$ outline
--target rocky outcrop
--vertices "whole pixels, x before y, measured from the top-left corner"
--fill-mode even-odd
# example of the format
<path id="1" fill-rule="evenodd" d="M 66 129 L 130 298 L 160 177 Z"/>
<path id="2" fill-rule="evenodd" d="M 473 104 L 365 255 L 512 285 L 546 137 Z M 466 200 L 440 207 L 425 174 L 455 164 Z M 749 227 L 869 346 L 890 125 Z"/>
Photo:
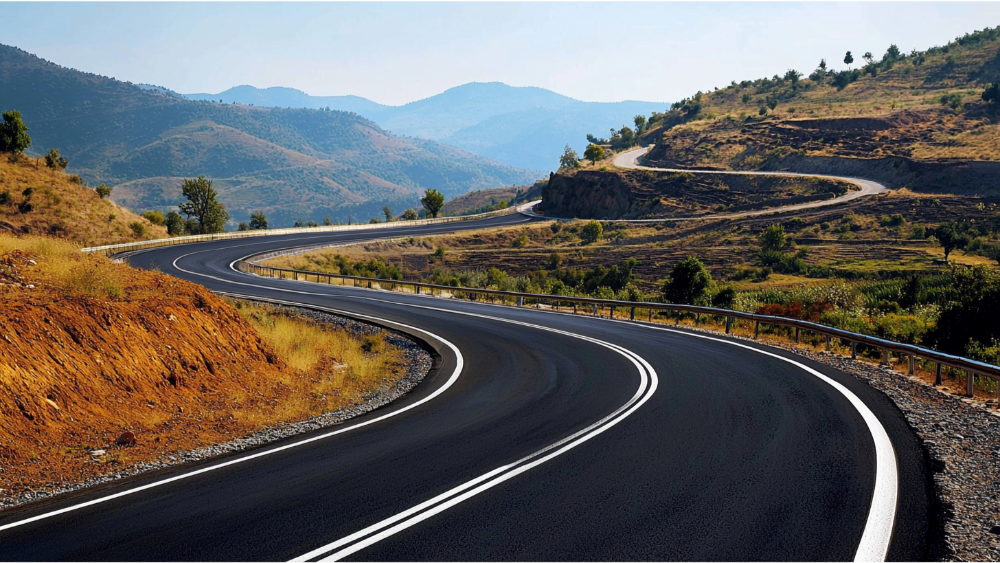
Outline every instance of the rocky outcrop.
<path id="1" fill-rule="evenodd" d="M 539 210 L 549 216 L 565 218 L 628 219 L 708 215 L 722 211 L 739 211 L 756 209 L 768 206 L 774 207 L 836 197 L 852 187 L 845 182 L 821 179 L 713 174 L 673 173 L 640 170 L 587 170 L 564 174 L 553 174 L 544 190 Z"/>

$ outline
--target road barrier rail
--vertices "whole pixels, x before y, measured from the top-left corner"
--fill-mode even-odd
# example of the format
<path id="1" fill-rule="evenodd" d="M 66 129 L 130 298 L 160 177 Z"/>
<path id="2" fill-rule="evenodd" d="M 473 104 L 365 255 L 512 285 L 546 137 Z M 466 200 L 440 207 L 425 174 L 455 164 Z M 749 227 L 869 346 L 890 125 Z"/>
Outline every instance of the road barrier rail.
<path id="1" fill-rule="evenodd" d="M 973 396 L 975 376 L 986 377 L 997 381 L 1000 392 L 1000 367 L 964 357 L 956 356 L 916 345 L 896 342 L 803 320 L 701 306 L 652 302 L 639 302 L 507 291 L 492 289 L 459 287 L 419 282 L 352 276 L 265 266 L 251 261 L 257 256 L 250 256 L 234 264 L 240 272 L 266 277 L 289 279 L 334 285 L 347 285 L 390 290 L 412 288 L 414 294 L 448 293 L 457 298 L 468 296 L 474 301 L 480 296 L 489 297 L 494 303 L 498 297 L 504 305 L 511 300 L 518 308 L 530 304 L 572 304 L 575 313 L 580 305 L 592 307 L 594 315 L 598 315 L 601 308 L 609 308 L 613 319 L 617 310 L 629 310 L 629 320 L 636 320 L 636 311 L 645 311 L 651 322 L 654 311 L 706 315 L 726 319 L 726 334 L 731 334 L 734 319 L 754 322 L 754 339 L 758 338 L 761 325 L 781 326 L 794 329 L 797 343 L 800 330 L 826 336 L 826 350 L 830 352 L 831 340 L 835 338 L 850 345 L 852 359 L 856 359 L 858 345 L 877 348 L 882 354 L 882 363 L 888 364 L 890 353 L 909 357 L 909 375 L 914 375 L 916 358 L 936 362 L 936 386 L 941 384 L 942 367 L 950 367 L 966 372 L 966 395 Z"/>
<path id="2" fill-rule="evenodd" d="M 307 233 L 316 233 L 393 228 L 459 222 L 508 215 L 527 209 L 538 202 L 513 206 L 495 211 L 471 215 L 436 218 L 351 225 L 339 225 L 261 230 L 238 231 L 212 234 L 180 236 L 166 239 L 159 239 L 86 248 L 80 251 L 87 253 L 97 253 L 109 256 L 120 253 L 159 247 L 199 242 L 219 240 Z"/>

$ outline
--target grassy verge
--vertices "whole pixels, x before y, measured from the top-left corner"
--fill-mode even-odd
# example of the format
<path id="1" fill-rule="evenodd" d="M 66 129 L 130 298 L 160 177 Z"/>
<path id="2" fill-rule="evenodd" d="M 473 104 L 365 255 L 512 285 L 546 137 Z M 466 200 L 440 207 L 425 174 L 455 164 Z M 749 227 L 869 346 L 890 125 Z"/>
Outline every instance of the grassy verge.
<path id="1" fill-rule="evenodd" d="M 350 405 L 384 385 L 392 385 L 405 374 L 402 352 L 386 343 L 383 335 L 356 336 L 339 326 L 315 321 L 289 310 L 265 304 L 236 300 L 229 301 L 239 313 L 295 372 L 280 378 L 279 382 L 290 389 L 287 398 L 275 408 L 274 416 L 280 421 L 316 415 Z"/>

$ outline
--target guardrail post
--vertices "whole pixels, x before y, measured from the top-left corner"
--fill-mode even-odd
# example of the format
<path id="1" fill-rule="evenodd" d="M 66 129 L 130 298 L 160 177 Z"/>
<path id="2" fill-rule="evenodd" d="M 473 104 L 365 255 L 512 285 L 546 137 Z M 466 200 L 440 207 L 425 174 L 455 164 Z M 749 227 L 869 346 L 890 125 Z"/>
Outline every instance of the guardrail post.
<path id="1" fill-rule="evenodd" d="M 755 321 L 754 335 L 754 339 L 757 339 L 759 334 L 759 321 Z"/>
<path id="2" fill-rule="evenodd" d="M 517 307 L 522 307 L 523 305 L 523 297 L 519 297 L 521 296 L 517 297 Z"/>
<path id="3" fill-rule="evenodd" d="M 577 314 L 577 307 L 578 305 L 575 301 L 573 304 L 573 310 L 574 314 Z"/>
<path id="4" fill-rule="evenodd" d="M 799 329 L 797 326 L 795 329 L 795 343 L 798 344 L 799 342 Z"/>
<path id="5" fill-rule="evenodd" d="M 633 306 L 632 308 L 631 306 L 630 316 L 630 320 L 634 321 L 635 319 L 635 312 L 636 308 Z"/>
<path id="6" fill-rule="evenodd" d="M 616 310 L 616 306 L 612 305 L 610 309 L 610 318 L 613 319 L 614 319 Z"/>
<path id="7" fill-rule="evenodd" d="M 415 284 L 414 286 L 415 292 L 416 295 L 420 295 L 420 286 Z"/>
<path id="8" fill-rule="evenodd" d="M 942 385 L 942 366 L 939 361 L 936 366 L 936 376 L 934 386 L 938 386 Z"/>
<path id="9" fill-rule="evenodd" d="M 855 342 L 851 342 L 851 356 L 852 360 L 856 360 L 857 358 L 857 343 Z"/>
<path id="10" fill-rule="evenodd" d="M 966 371 L 967 377 L 967 396 L 972 397 L 974 396 L 974 385 L 975 373 L 973 372 Z"/>
<path id="11" fill-rule="evenodd" d="M 372 281 L 370 280 L 368 280 L 368 289 L 371 289 L 372 287 Z"/>
<path id="12" fill-rule="evenodd" d="M 913 354 L 909 354 L 909 370 L 908 375 L 913 376 L 915 372 L 915 358 Z"/>
<path id="13" fill-rule="evenodd" d="M 732 317 L 727 315 L 726 320 L 726 325 L 725 334 L 731 334 Z"/>
<path id="14" fill-rule="evenodd" d="M 888 349 L 883 349 L 882 352 L 882 360 L 881 364 L 886 366 L 890 365 L 890 360 L 889 353 Z"/>
<path id="15" fill-rule="evenodd" d="M 653 313 L 653 309 L 651 308 L 649 309 L 648 310 L 648 322 L 652 322 Z"/>
<path id="16" fill-rule="evenodd" d="M 593 316 L 598 316 L 598 305 L 594 304 L 593 307 Z"/>
<path id="17" fill-rule="evenodd" d="M 830 352 L 831 348 L 831 338 L 828 334 L 826 337 L 826 351 L 829 352 Z"/>

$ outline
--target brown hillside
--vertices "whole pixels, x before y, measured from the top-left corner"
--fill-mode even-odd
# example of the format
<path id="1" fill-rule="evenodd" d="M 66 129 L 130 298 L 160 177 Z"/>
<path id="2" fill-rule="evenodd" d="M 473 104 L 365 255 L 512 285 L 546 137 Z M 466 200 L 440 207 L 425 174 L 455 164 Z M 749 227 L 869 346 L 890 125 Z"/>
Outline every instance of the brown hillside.
<path id="1" fill-rule="evenodd" d="M 83 255 L 67 242 L 41 237 L 16 238 L 0 234 L 0 403 L 0 501 L 33 487 L 56 484 L 121 470 L 122 466 L 157 459 L 161 454 L 202 447 L 244 435 L 267 426 L 341 408 L 404 374 L 399 354 L 378 342 L 368 343 L 325 328 L 279 319 L 278 314 L 246 307 L 238 311 L 202 287 L 155 272 L 133 269 L 98 256 Z M 124 431 L 133 432 L 137 442 L 125 448 L 114 443 Z M 241 313 L 262 327 L 259 334 Z M 294 334 L 294 346 L 288 346 L 288 334 Z"/>
<path id="2" fill-rule="evenodd" d="M 869 64 L 859 59 L 854 73 L 808 71 L 796 84 L 786 75 L 740 82 L 712 92 L 696 94 L 665 114 L 656 114 L 645 140 L 657 143 L 647 159 L 651 166 L 759 170 L 794 170 L 865 175 L 901 187 L 930 191 L 997 192 L 994 179 L 1000 168 L 985 163 L 1000 162 L 1000 127 L 997 123 L 998 112 L 980 98 L 985 87 L 1000 79 L 1000 30 L 988 28 L 926 51 L 895 55 L 889 53 Z M 777 104 L 772 110 L 766 105 L 769 100 Z"/>
<path id="3" fill-rule="evenodd" d="M 156 225 L 107 199 L 101 199 L 95 191 L 77 182 L 78 177 L 45 167 L 44 160 L 24 157 L 17 163 L 12 163 L 6 158 L 0 159 L 0 203 L 6 192 L 9 202 L 0 204 L 0 231 L 24 233 L 47 234 L 65 238 L 84 246 L 111 244 L 167 237 L 166 228 Z M 138 231 L 132 229 L 131 224 L 142 225 Z M 29 188 L 34 190 L 28 197 L 23 194 Z M 24 204 L 30 203 L 30 209 Z M 115 218 L 109 221 L 111 214 Z"/>

